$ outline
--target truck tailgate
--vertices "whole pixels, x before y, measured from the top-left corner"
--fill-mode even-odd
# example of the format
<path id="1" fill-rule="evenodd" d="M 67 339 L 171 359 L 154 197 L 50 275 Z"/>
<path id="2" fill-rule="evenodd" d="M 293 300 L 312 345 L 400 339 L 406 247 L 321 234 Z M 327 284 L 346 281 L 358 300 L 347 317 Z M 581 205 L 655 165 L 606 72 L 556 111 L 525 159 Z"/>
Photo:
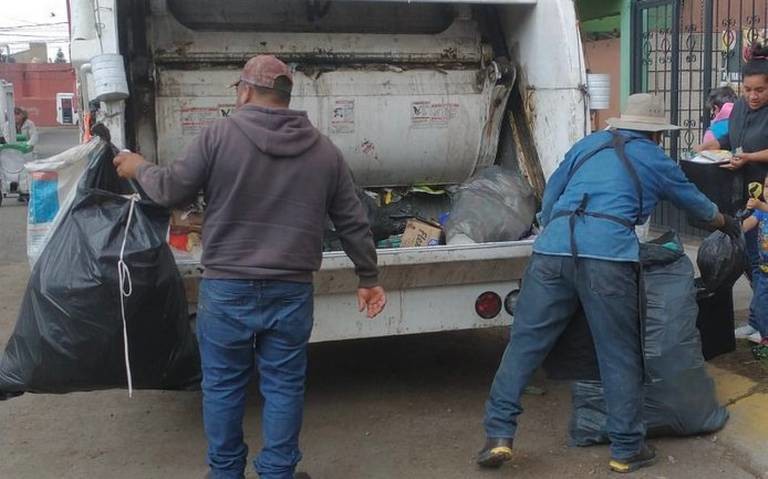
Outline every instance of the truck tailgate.
<path id="1" fill-rule="evenodd" d="M 522 241 L 463 245 L 450 245 L 416 248 L 378 249 L 381 284 L 387 289 L 392 290 L 511 281 L 520 280 L 532 251 L 532 241 Z M 357 279 L 352 261 L 342 252 L 329 252 L 324 254 L 321 270 L 315 275 L 315 289 L 317 294 L 334 294 L 352 292 L 357 289 Z M 202 268 L 198 263 L 188 262 L 179 262 L 178 266 L 184 277 L 192 278 L 201 276 Z"/>

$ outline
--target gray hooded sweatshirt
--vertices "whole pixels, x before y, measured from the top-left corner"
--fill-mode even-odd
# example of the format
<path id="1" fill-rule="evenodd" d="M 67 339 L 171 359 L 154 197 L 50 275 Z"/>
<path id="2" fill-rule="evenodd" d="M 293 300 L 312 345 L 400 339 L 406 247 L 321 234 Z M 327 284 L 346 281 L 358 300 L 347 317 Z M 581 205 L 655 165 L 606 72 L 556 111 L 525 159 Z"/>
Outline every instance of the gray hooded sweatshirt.
<path id="1" fill-rule="evenodd" d="M 311 282 L 313 272 L 319 269 L 322 257 L 322 243 L 327 217 L 334 223 L 345 251 L 355 264 L 361 287 L 371 287 L 378 284 L 376 251 L 366 213 L 356 194 L 350 171 L 339 150 L 311 124 L 305 112 L 283 109 L 269 109 L 246 104 L 227 118 L 216 121 L 203 130 L 182 156 L 169 166 L 143 165 L 138 171 L 137 180 L 150 198 L 160 204 L 168 207 L 188 205 L 200 190 L 204 191 L 206 205 L 202 236 L 204 277 L 222 279 L 263 279 Z"/>

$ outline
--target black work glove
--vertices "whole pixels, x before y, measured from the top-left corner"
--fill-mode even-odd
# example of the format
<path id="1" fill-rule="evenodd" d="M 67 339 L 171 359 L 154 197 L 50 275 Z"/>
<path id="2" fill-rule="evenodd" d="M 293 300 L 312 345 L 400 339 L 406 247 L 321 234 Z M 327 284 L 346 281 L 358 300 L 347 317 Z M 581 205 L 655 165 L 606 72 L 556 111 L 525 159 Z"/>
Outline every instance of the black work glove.
<path id="1" fill-rule="evenodd" d="M 739 238 L 742 232 L 741 229 L 741 224 L 738 220 L 733 217 L 729 215 L 723 214 L 724 224 L 718 229 L 733 239 Z"/>

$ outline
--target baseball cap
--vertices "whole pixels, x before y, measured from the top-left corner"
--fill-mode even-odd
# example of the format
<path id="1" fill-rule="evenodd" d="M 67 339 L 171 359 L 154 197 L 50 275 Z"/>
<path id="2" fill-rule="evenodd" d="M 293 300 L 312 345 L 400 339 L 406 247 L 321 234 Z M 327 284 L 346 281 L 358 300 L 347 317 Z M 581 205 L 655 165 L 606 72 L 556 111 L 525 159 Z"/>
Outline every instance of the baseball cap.
<path id="1" fill-rule="evenodd" d="M 293 81 L 291 70 L 287 65 L 272 55 L 257 55 L 248 60 L 241 72 L 240 79 L 236 81 L 230 86 L 236 86 L 241 81 L 257 87 L 269 88 L 286 91 L 286 88 L 275 84 L 275 80 L 280 77 L 286 77 L 292 85 Z M 287 93 L 291 92 L 289 87 Z"/>

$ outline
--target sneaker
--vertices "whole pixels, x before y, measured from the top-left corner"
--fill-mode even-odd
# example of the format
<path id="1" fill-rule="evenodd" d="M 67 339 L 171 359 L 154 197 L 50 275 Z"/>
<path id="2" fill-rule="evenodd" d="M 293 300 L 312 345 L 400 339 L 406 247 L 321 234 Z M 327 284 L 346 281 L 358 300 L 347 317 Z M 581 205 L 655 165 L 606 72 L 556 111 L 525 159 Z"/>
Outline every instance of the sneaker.
<path id="1" fill-rule="evenodd" d="M 298 472 L 294 474 L 294 479 L 311 479 L 311 477 L 308 473 L 304 472 Z"/>
<path id="2" fill-rule="evenodd" d="M 483 448 L 479 453 L 476 461 L 479 466 L 487 468 L 499 468 L 502 464 L 511 460 L 512 458 L 512 438 L 488 438 Z"/>
<path id="3" fill-rule="evenodd" d="M 649 466 L 656 462 L 656 450 L 651 446 L 646 444 L 638 453 L 631 457 L 626 459 L 613 459 L 609 462 L 609 466 L 612 471 L 620 473 L 629 473 L 641 468 Z"/>
<path id="4" fill-rule="evenodd" d="M 746 325 L 735 329 L 734 333 L 736 339 L 748 339 L 752 334 L 759 332 L 755 328 L 748 324 Z"/>
<path id="5" fill-rule="evenodd" d="M 747 337 L 746 339 L 747 339 L 751 342 L 759 344 L 761 343 L 763 339 L 760 333 L 757 331 Z"/>

